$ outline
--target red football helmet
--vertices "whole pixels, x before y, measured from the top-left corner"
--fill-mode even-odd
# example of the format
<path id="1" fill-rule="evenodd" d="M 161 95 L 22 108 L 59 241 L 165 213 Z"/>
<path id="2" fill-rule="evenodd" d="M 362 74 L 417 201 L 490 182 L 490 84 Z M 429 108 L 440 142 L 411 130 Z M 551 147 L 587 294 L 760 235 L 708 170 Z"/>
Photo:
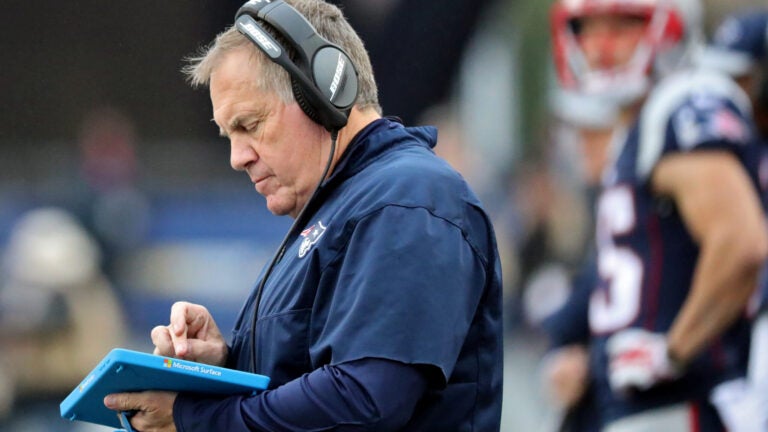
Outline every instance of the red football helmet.
<path id="1" fill-rule="evenodd" d="M 551 20 L 555 66 L 561 85 L 567 89 L 579 91 L 588 94 L 598 94 L 611 97 L 625 103 L 632 101 L 644 94 L 653 80 L 691 62 L 702 41 L 702 8 L 699 0 L 558 0 L 551 9 Z M 610 14 L 648 17 L 648 26 L 632 57 L 626 64 L 608 69 L 591 69 L 587 63 L 577 37 L 578 18 L 597 14 Z"/>

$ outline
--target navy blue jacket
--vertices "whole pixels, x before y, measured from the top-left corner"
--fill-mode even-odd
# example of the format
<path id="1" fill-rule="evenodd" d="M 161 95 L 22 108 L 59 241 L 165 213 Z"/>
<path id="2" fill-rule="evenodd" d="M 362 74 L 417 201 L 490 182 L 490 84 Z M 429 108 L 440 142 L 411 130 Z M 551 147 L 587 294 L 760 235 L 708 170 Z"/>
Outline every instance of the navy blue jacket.
<path id="1" fill-rule="evenodd" d="M 502 367 L 501 272 L 495 237 L 489 217 L 462 177 L 430 149 L 436 144 L 436 130 L 430 127 L 408 128 L 385 118 L 370 124 L 356 136 L 308 210 L 307 225 L 289 242 L 283 257 L 276 265 L 265 286 L 258 311 L 256 372 L 271 377 L 270 390 L 257 396 L 204 400 L 188 395 L 180 396 L 174 408 L 177 424 L 200 426 L 200 430 L 258 430 L 255 408 L 269 392 L 307 380 L 307 373 L 372 358 L 416 367 L 429 382 L 402 431 L 498 431 L 501 413 Z M 227 366 L 242 370 L 250 369 L 251 325 L 254 297 L 252 292 L 235 325 Z"/>

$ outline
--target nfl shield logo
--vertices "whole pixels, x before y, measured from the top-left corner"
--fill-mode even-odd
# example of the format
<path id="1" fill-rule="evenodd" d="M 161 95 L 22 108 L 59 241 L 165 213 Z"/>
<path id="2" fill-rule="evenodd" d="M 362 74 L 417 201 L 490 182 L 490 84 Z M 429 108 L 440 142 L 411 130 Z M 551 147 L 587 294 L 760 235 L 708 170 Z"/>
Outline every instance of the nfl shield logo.
<path id="1" fill-rule="evenodd" d="M 302 231 L 300 235 L 304 238 L 299 248 L 298 255 L 299 258 L 303 258 L 311 248 L 320 238 L 324 233 L 326 229 L 320 220 L 317 223 Z"/>

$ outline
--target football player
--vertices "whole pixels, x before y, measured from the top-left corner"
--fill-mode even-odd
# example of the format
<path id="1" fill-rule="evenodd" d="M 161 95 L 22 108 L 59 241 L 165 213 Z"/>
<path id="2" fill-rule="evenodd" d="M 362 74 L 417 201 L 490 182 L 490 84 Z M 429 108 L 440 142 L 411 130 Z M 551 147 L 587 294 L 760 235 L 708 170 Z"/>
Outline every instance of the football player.
<path id="1" fill-rule="evenodd" d="M 768 7 L 740 10 L 726 17 L 716 29 L 712 43 L 703 52 L 700 58 L 700 65 L 721 71 L 731 76 L 749 97 L 752 103 L 754 120 L 759 133 L 758 140 L 763 151 L 759 173 L 764 200 L 768 201 Z M 753 300 L 749 311 L 754 320 L 750 348 L 748 377 L 756 398 L 756 405 L 752 410 L 744 414 L 750 408 L 741 398 L 724 394 L 725 399 L 735 398 L 735 418 L 746 418 L 761 431 L 768 431 L 768 278 L 767 271 L 763 270 L 760 288 Z"/>
<path id="2" fill-rule="evenodd" d="M 612 158 L 602 180 L 601 193 L 596 205 L 597 285 L 592 291 L 589 308 L 591 374 L 605 431 L 722 431 L 723 425 L 708 397 L 715 386 L 745 373 L 738 331 L 749 325 L 742 313 L 756 286 L 759 271 L 768 254 L 768 234 L 758 193 L 758 148 L 754 143 L 750 101 L 735 83 L 724 75 L 689 67 L 702 43 L 702 8 L 698 0 L 559 0 L 551 10 L 555 60 L 561 84 L 566 88 L 610 98 L 621 107 Z"/>

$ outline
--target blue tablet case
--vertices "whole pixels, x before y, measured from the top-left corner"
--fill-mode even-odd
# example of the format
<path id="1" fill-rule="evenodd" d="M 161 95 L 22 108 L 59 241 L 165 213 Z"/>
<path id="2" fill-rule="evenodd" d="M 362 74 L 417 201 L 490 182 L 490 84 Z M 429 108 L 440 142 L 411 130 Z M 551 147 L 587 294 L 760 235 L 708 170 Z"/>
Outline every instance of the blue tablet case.
<path id="1" fill-rule="evenodd" d="M 60 413 L 63 418 L 99 424 L 119 428 L 121 423 L 117 413 L 105 407 L 102 401 L 106 395 L 113 393 L 153 390 L 163 390 L 181 392 L 193 392 L 211 394 L 251 394 L 267 388 L 270 379 L 266 376 L 189 361 L 166 357 L 130 350 L 117 348 L 109 352 L 104 358 L 60 404 Z"/>

